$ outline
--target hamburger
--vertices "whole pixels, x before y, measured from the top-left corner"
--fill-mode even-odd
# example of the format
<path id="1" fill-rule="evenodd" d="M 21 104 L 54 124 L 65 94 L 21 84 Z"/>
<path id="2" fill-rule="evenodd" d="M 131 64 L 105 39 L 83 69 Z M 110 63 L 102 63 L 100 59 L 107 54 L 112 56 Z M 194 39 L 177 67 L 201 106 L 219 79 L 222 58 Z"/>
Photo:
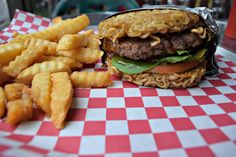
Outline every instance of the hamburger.
<path id="1" fill-rule="evenodd" d="M 114 74 L 123 78 L 124 79 L 139 85 L 166 88 L 185 88 L 194 86 L 199 83 L 206 72 L 212 70 L 214 62 L 215 45 L 217 38 L 216 33 L 209 27 L 201 16 L 192 12 L 179 9 L 171 9 L 158 8 L 154 9 L 132 10 L 131 11 L 115 14 L 101 22 L 98 27 L 98 34 L 102 42 L 101 48 L 105 51 L 105 55 L 102 60 L 105 61 L 112 70 Z"/>

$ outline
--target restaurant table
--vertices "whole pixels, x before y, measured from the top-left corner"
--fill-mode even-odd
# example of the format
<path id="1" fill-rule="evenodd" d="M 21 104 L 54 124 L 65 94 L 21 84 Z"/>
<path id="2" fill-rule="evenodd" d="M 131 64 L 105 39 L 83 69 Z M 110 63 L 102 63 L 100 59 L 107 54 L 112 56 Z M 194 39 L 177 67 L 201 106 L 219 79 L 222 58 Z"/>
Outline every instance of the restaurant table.
<path id="1" fill-rule="evenodd" d="M 220 68 L 220 74 L 214 77 L 205 77 L 196 87 L 185 89 L 168 89 L 152 88 L 140 86 L 124 81 L 117 77 L 112 76 L 113 84 L 106 88 L 78 88 L 74 89 L 74 101 L 69 111 L 65 128 L 61 130 L 56 130 L 50 121 L 40 110 L 35 108 L 32 120 L 14 126 L 6 125 L 4 119 L 0 120 L 0 156 L 15 156 L 19 157 L 44 156 L 79 156 L 83 157 L 87 156 L 126 157 L 154 157 L 158 156 L 163 157 L 184 157 L 188 156 L 193 157 L 210 157 L 214 156 L 225 157 L 236 157 L 236 62 L 235 55 L 222 47 L 218 47 L 216 55 L 217 61 Z M 18 31 L 22 33 L 34 32 L 45 28 L 50 24 L 50 20 L 36 15 L 18 10 L 17 9 L 14 18 L 9 26 L 0 32 L 0 43 L 6 43 L 12 36 L 13 31 Z M 86 66 L 85 71 L 104 70 L 99 60 L 96 64 Z"/>

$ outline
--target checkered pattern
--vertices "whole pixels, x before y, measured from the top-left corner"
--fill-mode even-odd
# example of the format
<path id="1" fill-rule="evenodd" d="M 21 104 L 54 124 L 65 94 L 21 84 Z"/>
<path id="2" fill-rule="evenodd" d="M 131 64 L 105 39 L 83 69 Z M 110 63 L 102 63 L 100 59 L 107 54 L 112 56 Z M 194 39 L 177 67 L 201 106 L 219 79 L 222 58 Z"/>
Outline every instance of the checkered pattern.
<path id="1" fill-rule="evenodd" d="M 36 32 L 34 31 L 45 29 L 51 22 L 49 19 L 42 17 L 26 12 L 22 11 L 17 9 L 13 18 L 9 26 L 1 31 L 0 32 L 0 43 L 4 43 L 11 39 L 12 35 L 13 32 L 16 31 L 22 34 Z"/>
<path id="2" fill-rule="evenodd" d="M 92 155 L 96 156 L 117 157 L 157 157 L 155 156 L 166 157 L 174 156 L 183 157 L 187 156 L 194 157 L 201 156 L 208 157 L 217 156 L 232 157 L 236 156 L 236 64 L 219 55 L 217 58 L 221 73 L 217 77 L 211 78 L 206 78 L 196 87 L 183 90 L 174 89 L 170 90 L 142 87 L 130 83 L 113 76 L 113 85 L 107 88 L 95 88 L 75 89 L 74 102 L 69 112 L 65 129 L 59 131 L 55 129 L 49 119 L 44 116 L 45 115 L 35 108 L 32 120 L 21 124 L 17 126 L 10 126 L 0 120 L 0 156 L 64 156 L 68 155 L 75 156 L 79 155 L 83 157 Z M 12 31 L 8 32 L 8 30 L 19 30 L 26 32 L 46 26 L 50 21 L 34 15 L 17 10 L 15 17 L 11 25 L 0 34 L 0 38 L 5 41 L 9 38 Z M 88 66 L 86 70 L 90 71 L 97 70 L 105 70 L 100 67 L 101 63 Z"/>

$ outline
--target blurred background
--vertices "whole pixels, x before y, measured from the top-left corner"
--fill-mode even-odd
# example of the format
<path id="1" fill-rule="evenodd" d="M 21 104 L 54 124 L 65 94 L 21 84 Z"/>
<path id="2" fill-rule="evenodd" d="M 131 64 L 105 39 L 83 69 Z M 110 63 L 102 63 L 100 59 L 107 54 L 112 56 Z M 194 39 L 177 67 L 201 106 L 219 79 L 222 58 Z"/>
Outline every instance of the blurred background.
<path id="1" fill-rule="evenodd" d="M 115 12 L 142 7 L 147 7 L 151 5 L 171 4 L 192 7 L 207 7 L 213 10 L 214 16 L 220 29 L 220 34 L 224 34 L 224 31 L 226 26 L 233 0 L 0 0 L 0 29 L 1 29 L 7 26 L 14 15 L 15 9 L 20 9 L 26 11 L 49 18 L 53 18 L 57 16 L 62 16 L 64 19 L 76 16 L 81 13 L 86 13 L 90 18 L 92 25 L 96 25 L 103 19 L 107 16 Z"/>
<path id="2" fill-rule="evenodd" d="M 13 16 L 16 8 L 37 14 L 43 16 L 48 17 L 63 16 L 67 17 L 68 16 L 72 16 L 76 15 L 80 13 L 88 13 L 114 11 L 122 11 L 127 9 L 131 9 L 141 7 L 145 7 L 151 5 L 169 4 L 180 5 L 191 7 L 197 7 L 202 6 L 207 7 L 212 9 L 216 18 L 219 19 L 227 19 L 229 15 L 230 8 L 233 0 L 1 0 L 0 6 L 0 10 L 3 10 L 3 7 L 6 7 L 6 9 L 9 13 L 11 19 Z"/>

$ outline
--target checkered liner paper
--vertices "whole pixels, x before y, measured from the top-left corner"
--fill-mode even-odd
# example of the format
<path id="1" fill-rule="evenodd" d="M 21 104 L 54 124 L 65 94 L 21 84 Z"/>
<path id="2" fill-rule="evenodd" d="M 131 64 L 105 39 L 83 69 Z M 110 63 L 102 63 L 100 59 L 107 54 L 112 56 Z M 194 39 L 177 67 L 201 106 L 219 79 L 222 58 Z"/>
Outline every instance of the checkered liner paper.
<path id="1" fill-rule="evenodd" d="M 55 129 L 49 119 L 45 117 L 43 113 L 36 109 L 32 120 L 15 126 L 9 126 L 2 119 L 0 122 L 0 156 L 21 156 L 25 157 L 38 156 L 84 156 L 129 157 L 133 156 L 138 157 L 154 157 L 158 156 L 165 157 L 183 157 L 187 156 L 194 157 L 200 156 L 205 157 L 219 156 L 226 157 L 236 157 L 236 64 L 221 56 L 217 56 L 217 60 L 220 67 L 220 74 L 213 78 L 206 78 L 196 87 L 183 90 L 176 90 L 140 87 L 113 76 L 113 85 L 107 88 L 99 88 L 75 89 L 74 102 L 69 111 L 66 127 L 60 131 Z M 50 20 L 28 13 L 22 11 L 16 10 L 16 13 L 10 25 L 0 33 L 0 42 L 6 42 L 12 35 L 13 30 L 22 33 L 32 32 L 45 28 L 50 24 Z M 85 69 L 90 71 L 97 70 L 101 70 L 101 62 L 98 63 Z"/>

